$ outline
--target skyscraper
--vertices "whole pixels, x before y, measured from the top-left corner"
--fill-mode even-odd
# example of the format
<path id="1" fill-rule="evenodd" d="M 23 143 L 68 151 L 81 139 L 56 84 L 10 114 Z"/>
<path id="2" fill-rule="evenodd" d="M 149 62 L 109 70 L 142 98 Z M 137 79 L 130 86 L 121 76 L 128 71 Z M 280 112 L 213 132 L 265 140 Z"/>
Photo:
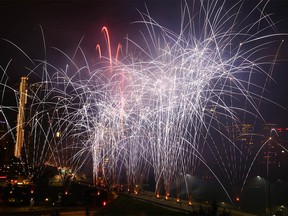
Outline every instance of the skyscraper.
<path id="1" fill-rule="evenodd" d="M 19 96 L 18 113 L 17 117 L 16 134 L 16 142 L 14 150 L 14 156 L 17 158 L 21 158 L 22 154 L 22 150 L 24 142 L 24 134 L 25 114 L 25 106 L 27 102 L 27 89 L 28 83 L 27 85 L 28 78 L 26 77 L 21 77 L 21 79 L 19 91 Z"/>
<path id="2" fill-rule="evenodd" d="M 275 124 L 266 124 L 263 129 L 263 140 L 261 145 L 264 145 L 261 154 L 260 160 L 262 169 L 262 173 L 259 174 L 272 180 L 279 179 L 286 180 L 288 179 L 287 170 L 288 167 L 287 160 L 288 132 L 288 127 L 280 127 Z"/>

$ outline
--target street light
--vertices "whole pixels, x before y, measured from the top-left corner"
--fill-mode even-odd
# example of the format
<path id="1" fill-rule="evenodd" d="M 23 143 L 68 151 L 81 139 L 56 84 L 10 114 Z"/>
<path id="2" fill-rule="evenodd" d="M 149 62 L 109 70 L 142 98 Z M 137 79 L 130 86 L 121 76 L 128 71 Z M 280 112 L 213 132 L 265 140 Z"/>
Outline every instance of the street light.
<path id="1" fill-rule="evenodd" d="M 268 207 L 268 203 L 269 205 L 268 200 L 268 194 L 267 189 L 266 182 L 265 178 L 262 177 L 258 175 L 257 177 L 256 175 L 257 180 L 261 183 L 260 185 L 259 183 L 259 187 L 261 190 L 261 184 L 264 184 L 263 185 L 264 189 L 265 203 L 265 215 L 267 215 L 267 210 L 266 210 Z"/>

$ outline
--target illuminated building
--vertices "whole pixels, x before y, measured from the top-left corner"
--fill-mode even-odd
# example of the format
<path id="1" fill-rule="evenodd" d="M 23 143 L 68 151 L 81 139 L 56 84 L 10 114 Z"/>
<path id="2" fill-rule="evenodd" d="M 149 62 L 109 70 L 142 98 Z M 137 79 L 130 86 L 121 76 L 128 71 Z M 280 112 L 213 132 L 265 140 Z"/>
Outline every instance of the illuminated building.
<path id="1" fill-rule="evenodd" d="M 25 113 L 25 106 L 27 102 L 27 84 L 28 78 L 26 77 L 21 77 L 21 79 L 19 93 L 20 94 L 18 108 L 17 122 L 16 129 L 16 142 L 14 150 L 14 156 L 17 158 L 21 158 L 22 154 L 22 150 L 24 143 L 24 133 Z"/>
<path id="2" fill-rule="evenodd" d="M 251 147 L 254 143 L 252 134 L 254 129 L 252 125 L 250 124 L 241 124 L 232 126 L 226 128 L 228 132 L 229 136 L 230 139 L 236 142 L 240 142 L 245 145 L 242 146 L 246 149 Z"/>
<path id="3" fill-rule="evenodd" d="M 229 160 L 235 162 L 233 163 L 238 165 L 237 166 L 238 173 L 234 175 L 239 175 L 243 173 L 247 172 L 246 164 L 251 164 L 253 160 L 253 156 L 255 152 L 256 147 L 255 144 L 256 140 L 254 134 L 255 129 L 253 125 L 251 124 L 237 124 L 226 128 L 228 134 L 229 140 L 227 148 L 233 148 L 231 156 Z M 240 179 L 240 177 L 237 178 Z"/>
<path id="4" fill-rule="evenodd" d="M 226 164 L 233 163 L 233 167 L 236 171 L 235 175 L 231 177 L 229 175 L 229 184 L 238 184 L 239 179 L 243 179 L 243 173 L 246 173 L 248 168 L 247 168 L 246 164 L 251 164 L 253 160 L 253 156 L 257 147 L 255 144 L 256 143 L 255 134 L 255 130 L 254 125 L 245 123 L 247 124 L 235 124 L 223 127 L 223 134 L 225 134 L 226 139 L 219 140 L 215 139 L 215 146 L 217 146 L 214 152 L 217 152 L 217 156 L 213 156 L 209 157 L 209 162 L 212 169 L 218 173 L 223 173 L 223 178 L 227 178 L 227 174 L 222 170 L 222 166 L 219 166 L 220 163 Z M 202 175 L 202 178 L 207 179 L 212 179 L 215 177 L 209 172 L 207 172 Z M 215 160 L 212 159 L 215 158 Z"/>
<path id="5" fill-rule="evenodd" d="M 263 128 L 262 135 L 263 133 L 263 139 L 260 147 L 264 146 L 262 150 L 259 157 L 259 164 L 261 168 L 258 174 L 261 176 L 271 179 L 283 179 L 287 180 L 288 176 L 287 172 L 288 166 L 287 159 L 288 161 L 288 154 L 287 150 L 288 144 L 288 127 L 279 127 L 275 124 L 266 124 Z"/>

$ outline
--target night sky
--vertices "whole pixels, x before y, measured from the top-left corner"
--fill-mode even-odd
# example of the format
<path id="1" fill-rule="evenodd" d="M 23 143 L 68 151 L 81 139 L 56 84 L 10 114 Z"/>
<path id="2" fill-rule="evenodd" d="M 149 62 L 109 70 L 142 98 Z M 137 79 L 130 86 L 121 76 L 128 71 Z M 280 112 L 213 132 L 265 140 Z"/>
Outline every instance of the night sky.
<path id="1" fill-rule="evenodd" d="M 132 38 L 137 40 L 142 27 L 132 22 L 142 20 L 142 19 L 137 9 L 145 13 L 145 2 L 151 16 L 162 25 L 176 31 L 179 22 L 181 5 L 178 0 L 152 1 L 134 0 L 82 1 L 78 0 L 66 1 L 0 1 L 0 38 L 8 39 L 20 47 L 33 59 L 42 59 L 45 57 L 43 49 L 43 43 L 40 26 L 42 26 L 48 51 L 48 58 L 57 64 L 57 59 L 53 59 L 53 54 L 54 50 L 48 47 L 56 47 L 64 51 L 69 54 L 72 54 L 80 40 L 84 36 L 81 46 L 88 55 L 91 62 L 97 54 L 95 48 L 96 43 L 104 45 L 105 41 L 100 29 L 104 26 L 108 26 L 111 36 L 111 41 L 112 45 L 116 46 L 118 42 L 124 42 L 127 35 Z M 271 83 L 265 96 L 270 99 L 288 109 L 288 36 L 283 36 L 276 39 L 280 41 L 282 39 L 286 40 L 283 45 L 278 59 L 278 64 L 274 70 L 273 77 L 275 81 Z M 13 60 L 7 72 L 12 82 L 17 82 L 20 76 L 26 73 L 25 67 L 32 67 L 31 63 L 26 59 L 22 53 L 4 40 L 0 40 L 0 64 L 3 68 L 11 58 Z M 272 0 L 268 5 L 265 12 L 271 16 L 279 32 L 288 33 L 288 1 L 284 0 Z M 275 105 L 267 102 L 261 111 L 267 122 L 277 123 L 284 126 L 288 126 L 288 111 Z M 250 0 L 243 6 L 243 10 L 249 11 L 258 1 Z M 227 7 L 238 0 L 228 0 Z M 188 0 L 189 3 L 193 2 Z"/>

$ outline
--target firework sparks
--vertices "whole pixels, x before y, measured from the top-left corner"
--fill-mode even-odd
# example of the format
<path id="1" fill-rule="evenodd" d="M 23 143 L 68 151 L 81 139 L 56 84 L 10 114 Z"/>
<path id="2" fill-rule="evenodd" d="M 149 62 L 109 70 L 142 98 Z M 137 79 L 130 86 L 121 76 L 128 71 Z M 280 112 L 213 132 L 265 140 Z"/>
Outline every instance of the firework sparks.
<path id="1" fill-rule="evenodd" d="M 141 13 L 143 20 L 139 22 L 147 26 L 147 33 L 143 39 L 148 46 L 143 46 L 130 39 L 126 40 L 130 47 L 135 47 L 137 54 L 127 52 L 125 56 L 118 55 L 123 47 L 118 43 L 115 59 L 112 54 L 112 47 L 107 27 L 102 28 L 107 44 L 108 59 L 102 55 L 100 45 L 95 45 L 100 57 L 100 62 L 91 68 L 82 50 L 79 45 L 74 53 L 80 52 L 80 57 L 84 59 L 85 65 L 80 66 L 75 63 L 75 55 L 71 59 L 63 52 L 59 50 L 72 64 L 65 67 L 65 71 L 44 60 L 35 62 L 35 67 L 30 70 L 30 75 L 37 74 L 40 69 L 45 79 L 29 89 L 34 93 L 29 95 L 31 116 L 29 122 L 34 146 L 33 164 L 51 161 L 58 166 L 70 161 L 76 171 L 85 164 L 89 157 L 92 157 L 94 178 L 97 183 L 100 170 L 106 182 L 112 185 L 120 182 L 119 176 L 126 175 L 126 183 L 131 187 L 135 187 L 143 181 L 143 176 L 152 168 L 154 175 L 157 195 L 163 183 L 167 198 L 175 184 L 180 173 L 189 173 L 196 176 L 199 164 L 204 164 L 221 183 L 221 179 L 213 170 L 204 152 L 209 152 L 219 166 L 224 175 L 233 184 L 239 179 L 244 183 L 253 158 L 252 154 L 236 144 L 236 139 L 229 136 L 229 129 L 245 122 L 245 116 L 262 116 L 258 111 L 261 101 L 265 99 L 263 95 L 268 78 L 262 86 L 252 82 L 257 73 L 271 77 L 279 46 L 284 42 L 278 43 L 275 57 L 272 61 L 267 56 L 258 57 L 263 48 L 272 44 L 267 39 L 280 34 L 263 34 L 271 25 L 259 30 L 260 23 L 270 19 L 262 14 L 264 8 L 260 9 L 261 15 L 260 19 L 242 28 L 244 20 L 238 23 L 242 3 L 237 3 L 229 11 L 224 10 L 224 3 L 217 2 L 213 3 L 202 1 L 200 5 L 195 4 L 192 13 L 188 5 L 184 3 L 179 34 L 161 26 L 147 14 Z M 263 69 L 265 65 L 273 65 L 267 72 Z M 7 88 L 6 82 L 2 82 L 3 89 Z M 41 149 L 37 144 L 42 142 L 44 144 Z"/>

